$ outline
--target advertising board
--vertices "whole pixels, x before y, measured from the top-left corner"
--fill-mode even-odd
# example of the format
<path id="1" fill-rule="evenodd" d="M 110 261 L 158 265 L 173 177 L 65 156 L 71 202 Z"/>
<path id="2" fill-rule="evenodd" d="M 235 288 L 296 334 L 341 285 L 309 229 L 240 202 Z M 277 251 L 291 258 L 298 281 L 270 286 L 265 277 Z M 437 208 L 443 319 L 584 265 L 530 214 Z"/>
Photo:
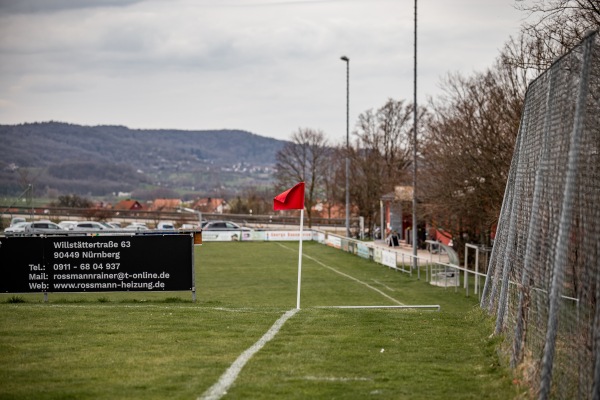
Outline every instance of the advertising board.
<path id="1" fill-rule="evenodd" d="M 328 235 L 326 240 L 326 244 L 337 249 L 341 249 L 342 245 L 342 240 L 340 237 L 332 235 Z"/>
<path id="2" fill-rule="evenodd" d="M 207 230 L 202 232 L 202 238 L 203 242 L 218 241 L 247 241 L 252 239 L 252 232 L 243 230 L 239 231 L 231 231 L 221 230 L 223 231 L 215 230 Z"/>
<path id="3" fill-rule="evenodd" d="M 358 243 L 357 246 L 357 255 L 365 259 L 370 259 L 370 247 L 363 243 Z"/>
<path id="4" fill-rule="evenodd" d="M 0 292 L 13 293 L 40 292 L 94 292 L 117 291 L 176 291 L 193 289 L 193 235 L 187 234 L 167 234 L 169 235 L 99 236 L 9 237 L 0 239 Z"/>
<path id="5" fill-rule="evenodd" d="M 267 231 L 266 234 L 266 241 L 299 241 L 300 237 L 300 231 Z M 312 240 L 312 231 L 302 231 L 302 241 L 308 241 Z"/>
<path id="6" fill-rule="evenodd" d="M 392 251 L 382 250 L 382 252 L 381 257 L 382 255 L 381 263 L 386 266 L 396 269 L 397 268 L 397 264 L 396 253 Z"/>

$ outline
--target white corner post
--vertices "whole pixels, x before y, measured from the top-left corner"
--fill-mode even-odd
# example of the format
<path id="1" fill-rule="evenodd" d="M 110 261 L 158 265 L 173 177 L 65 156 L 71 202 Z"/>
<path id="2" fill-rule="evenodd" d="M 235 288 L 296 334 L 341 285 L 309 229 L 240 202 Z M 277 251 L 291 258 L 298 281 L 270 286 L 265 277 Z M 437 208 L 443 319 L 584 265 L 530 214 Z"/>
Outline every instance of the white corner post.
<path id="1" fill-rule="evenodd" d="M 304 209 L 301 209 L 300 222 L 299 248 L 298 267 L 298 273 L 297 296 L 297 305 L 296 307 L 299 311 L 300 307 L 301 282 L 302 262 L 302 255 L 303 233 L 303 227 L 304 213 Z"/>

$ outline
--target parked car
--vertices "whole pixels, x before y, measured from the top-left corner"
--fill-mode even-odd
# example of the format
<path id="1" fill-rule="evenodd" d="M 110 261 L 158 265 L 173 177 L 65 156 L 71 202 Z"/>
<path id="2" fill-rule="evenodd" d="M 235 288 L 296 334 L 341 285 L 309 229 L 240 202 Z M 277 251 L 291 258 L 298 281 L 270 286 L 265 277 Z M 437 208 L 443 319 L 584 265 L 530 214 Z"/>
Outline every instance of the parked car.
<path id="1" fill-rule="evenodd" d="M 42 220 L 44 221 L 35 221 L 28 224 L 25 228 L 24 233 L 26 234 L 30 234 L 34 235 L 39 234 L 56 233 L 60 233 L 65 231 L 57 224 L 49 221 Z"/>
<path id="2" fill-rule="evenodd" d="M 77 223 L 77 221 L 62 221 L 57 224 L 63 229 L 66 230 L 73 230 Z"/>
<path id="3" fill-rule="evenodd" d="M 11 220 L 10 225 L 8 226 L 13 226 L 17 224 L 18 223 L 22 222 L 26 222 L 26 219 L 22 217 L 13 217 Z"/>
<path id="4" fill-rule="evenodd" d="M 229 221 L 209 221 L 201 228 L 205 231 L 251 231 L 251 229 L 247 227 L 243 227 L 233 222 Z"/>
<path id="5" fill-rule="evenodd" d="M 4 230 L 5 235 L 7 235 L 20 234 L 24 232 L 26 228 L 30 225 L 30 222 L 15 222 L 17 223 L 11 225 Z"/>
<path id="6" fill-rule="evenodd" d="M 76 224 L 73 228 L 73 230 L 78 231 L 98 231 L 110 229 L 106 227 L 106 226 L 99 222 L 93 221 L 80 221 L 76 223 Z"/>
<path id="7" fill-rule="evenodd" d="M 138 231 L 142 231 L 149 230 L 149 229 L 145 224 L 141 223 L 132 223 L 123 228 L 125 230 Z"/>
<path id="8" fill-rule="evenodd" d="M 104 226 L 106 230 L 119 230 L 121 229 L 120 226 L 114 224 L 110 222 L 99 222 L 100 224 Z"/>
<path id="9" fill-rule="evenodd" d="M 162 221 L 158 223 L 156 227 L 157 230 L 175 230 L 175 227 L 173 223 L 172 222 L 168 222 Z"/>
<path id="10" fill-rule="evenodd" d="M 185 224 L 185 223 L 180 226 L 181 231 L 182 230 L 192 230 L 199 229 L 199 226 L 196 224 Z"/>

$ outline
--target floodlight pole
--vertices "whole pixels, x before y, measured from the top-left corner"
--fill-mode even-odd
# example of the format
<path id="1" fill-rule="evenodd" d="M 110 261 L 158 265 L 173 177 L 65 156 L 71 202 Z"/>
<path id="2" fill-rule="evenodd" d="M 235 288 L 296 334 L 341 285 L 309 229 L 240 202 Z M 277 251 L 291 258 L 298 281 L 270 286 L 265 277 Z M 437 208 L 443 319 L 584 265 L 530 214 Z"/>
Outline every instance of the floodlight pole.
<path id="1" fill-rule="evenodd" d="M 413 269 L 417 269 L 417 243 L 418 239 L 417 218 L 417 111 L 417 34 L 417 0 L 415 0 L 414 3 L 414 99 L 413 122 L 413 188 L 412 211 L 412 222 L 413 228 L 412 232 L 413 246 Z"/>
<path id="2" fill-rule="evenodd" d="M 345 217 L 346 237 L 350 237 L 350 204 L 349 181 L 349 167 L 350 163 L 349 156 L 349 60 L 348 56 L 343 56 L 339 59 L 346 62 L 346 147 L 345 170 Z"/>

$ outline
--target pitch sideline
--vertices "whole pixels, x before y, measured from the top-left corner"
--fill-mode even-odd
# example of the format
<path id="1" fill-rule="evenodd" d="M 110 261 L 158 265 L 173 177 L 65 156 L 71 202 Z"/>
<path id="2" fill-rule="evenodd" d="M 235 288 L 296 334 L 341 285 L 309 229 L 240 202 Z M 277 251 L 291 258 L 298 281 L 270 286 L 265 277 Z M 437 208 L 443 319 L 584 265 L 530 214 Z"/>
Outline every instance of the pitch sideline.
<path id="1" fill-rule="evenodd" d="M 244 366 L 252 357 L 256 353 L 269 341 L 277 334 L 285 322 L 299 311 L 299 309 L 293 309 L 288 311 L 276 321 L 266 333 L 253 345 L 241 354 L 234 362 L 221 376 L 218 381 L 200 396 L 197 400 L 217 400 L 226 394 L 228 389 L 232 386 Z"/>

